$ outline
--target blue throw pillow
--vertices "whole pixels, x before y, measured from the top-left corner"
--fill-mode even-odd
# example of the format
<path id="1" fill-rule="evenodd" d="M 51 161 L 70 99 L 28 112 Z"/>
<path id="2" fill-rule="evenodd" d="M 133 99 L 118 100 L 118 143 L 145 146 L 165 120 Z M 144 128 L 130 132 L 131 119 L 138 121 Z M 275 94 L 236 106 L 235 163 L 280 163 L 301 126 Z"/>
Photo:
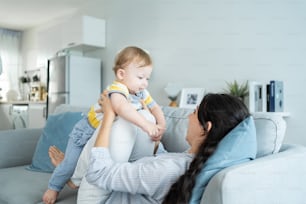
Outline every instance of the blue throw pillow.
<path id="1" fill-rule="evenodd" d="M 213 155 L 208 159 L 205 165 L 197 177 L 195 186 L 192 192 L 192 196 L 189 203 L 192 204 L 200 203 L 203 193 L 210 179 L 217 173 L 221 170 L 227 167 L 249 161 L 256 158 L 257 148 L 256 131 L 254 121 L 252 115 L 243 121 L 239 124 L 222 139 Z"/>
<path id="2" fill-rule="evenodd" d="M 81 112 L 66 112 L 54 115 L 50 115 L 48 118 L 45 126 L 36 147 L 32 160 L 32 164 L 27 167 L 28 170 L 43 172 L 47 172 L 52 173 L 55 167 L 51 163 L 48 153 L 48 150 L 50 146 L 54 145 L 64 152 L 66 148 L 70 132 L 71 132 L 75 124 L 83 117 Z"/>

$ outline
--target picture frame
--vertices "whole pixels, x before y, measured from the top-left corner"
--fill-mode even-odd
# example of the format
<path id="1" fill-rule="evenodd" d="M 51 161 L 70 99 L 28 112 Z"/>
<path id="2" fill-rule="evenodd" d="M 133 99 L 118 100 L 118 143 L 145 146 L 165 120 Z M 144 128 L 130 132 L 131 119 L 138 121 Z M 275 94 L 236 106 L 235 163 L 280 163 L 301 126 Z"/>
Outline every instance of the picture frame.
<path id="1" fill-rule="evenodd" d="M 203 88 L 183 88 L 181 91 L 179 103 L 179 107 L 182 108 L 187 108 L 194 109 L 199 105 L 201 101 L 204 96 L 205 92 L 205 89 Z"/>

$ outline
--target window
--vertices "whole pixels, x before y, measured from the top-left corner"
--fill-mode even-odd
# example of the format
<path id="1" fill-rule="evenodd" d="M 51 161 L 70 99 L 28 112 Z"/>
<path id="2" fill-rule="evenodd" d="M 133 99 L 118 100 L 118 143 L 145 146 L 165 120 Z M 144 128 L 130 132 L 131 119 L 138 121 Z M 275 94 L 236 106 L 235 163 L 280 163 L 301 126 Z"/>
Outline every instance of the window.
<path id="1" fill-rule="evenodd" d="M 18 76 L 20 76 L 22 71 L 21 70 L 21 37 L 22 33 L 19 31 L 14 31 L 6 29 L 0 28 L 0 54 L 2 61 L 2 73 L 0 76 L 0 86 L 2 90 L 1 93 L 3 99 L 6 99 L 6 93 L 10 90 L 16 91 L 18 94 L 19 90 Z"/>

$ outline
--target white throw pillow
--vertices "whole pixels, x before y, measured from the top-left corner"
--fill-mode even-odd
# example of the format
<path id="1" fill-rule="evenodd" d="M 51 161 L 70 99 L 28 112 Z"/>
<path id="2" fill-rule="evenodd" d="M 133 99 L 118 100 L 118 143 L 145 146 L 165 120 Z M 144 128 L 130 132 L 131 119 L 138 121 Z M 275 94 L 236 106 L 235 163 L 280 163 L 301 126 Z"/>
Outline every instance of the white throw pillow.
<path id="1" fill-rule="evenodd" d="M 255 123 L 257 136 L 257 145 L 258 143 L 257 152 L 257 158 L 271 154 L 278 153 L 280 149 L 283 142 L 286 130 L 286 123 L 282 116 L 277 114 L 269 113 L 254 113 L 253 115 Z"/>

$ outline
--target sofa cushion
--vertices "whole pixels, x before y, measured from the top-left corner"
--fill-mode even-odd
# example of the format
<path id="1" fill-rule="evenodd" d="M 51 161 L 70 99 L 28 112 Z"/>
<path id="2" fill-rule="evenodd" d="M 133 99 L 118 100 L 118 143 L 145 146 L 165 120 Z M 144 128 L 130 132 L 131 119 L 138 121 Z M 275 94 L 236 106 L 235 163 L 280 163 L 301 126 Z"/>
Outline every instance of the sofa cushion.
<path id="1" fill-rule="evenodd" d="M 162 109 L 163 110 L 166 122 L 166 130 L 162 138 L 162 143 L 167 151 L 172 152 L 182 152 L 188 149 L 189 145 L 185 139 L 186 133 L 187 133 L 188 123 L 188 118 L 189 114 L 193 112 L 193 109 L 181 108 L 176 108 L 164 106 Z"/>
<path id="2" fill-rule="evenodd" d="M 74 106 L 69 104 L 61 104 L 57 106 L 54 111 L 54 114 L 57 114 L 67 112 L 81 112 L 85 114 L 89 111 L 89 107 Z"/>
<path id="3" fill-rule="evenodd" d="M 83 117 L 81 112 L 65 112 L 60 114 L 50 115 L 48 118 L 41 137 L 40 137 L 33 156 L 32 163 L 27 169 L 29 170 L 45 172 L 51 172 L 54 170 L 54 166 L 52 164 L 48 155 L 48 150 L 50 146 L 54 145 L 58 147 L 61 151 L 65 152 L 69 135 L 75 124 L 78 121 Z"/>
<path id="4" fill-rule="evenodd" d="M 243 121 L 239 124 L 224 137 L 218 145 L 217 148 L 211 157 L 208 159 L 200 173 L 198 174 L 195 185 L 193 189 L 191 199 L 189 203 L 199 203 L 203 194 L 205 188 L 212 176 L 221 170 L 227 167 L 235 165 L 255 159 L 257 151 L 256 132 L 255 126 L 254 122 L 253 117 L 250 116 Z"/>
<path id="5" fill-rule="evenodd" d="M 280 149 L 284 139 L 286 130 L 286 123 L 282 116 L 282 115 L 275 113 L 262 113 L 258 112 L 260 113 L 254 113 L 253 115 L 255 123 L 257 135 L 257 139 L 258 147 L 257 156 L 255 157 L 260 157 L 265 156 L 271 154 L 278 153 Z"/>
<path id="6" fill-rule="evenodd" d="M 42 129 L 16 129 L 14 130 L 8 130 L 0 131 L 0 168 L 14 167 L 14 166 L 30 164 L 32 159 L 37 142 L 42 132 Z M 15 142 L 18 141 L 18 143 Z"/>
<path id="7" fill-rule="evenodd" d="M 0 193 L 0 204 L 33 204 L 42 203 L 42 196 L 47 187 L 47 184 L 51 174 L 47 173 L 28 171 L 25 170 L 26 166 L 19 166 L 17 167 L 0 169 L 0 184 L 1 188 Z M 57 204 L 64 200 L 66 204 L 71 203 L 76 203 L 76 195 L 77 191 L 71 189 L 66 186 L 61 192 L 59 196 Z M 68 198 L 71 202 L 66 202 Z"/>

